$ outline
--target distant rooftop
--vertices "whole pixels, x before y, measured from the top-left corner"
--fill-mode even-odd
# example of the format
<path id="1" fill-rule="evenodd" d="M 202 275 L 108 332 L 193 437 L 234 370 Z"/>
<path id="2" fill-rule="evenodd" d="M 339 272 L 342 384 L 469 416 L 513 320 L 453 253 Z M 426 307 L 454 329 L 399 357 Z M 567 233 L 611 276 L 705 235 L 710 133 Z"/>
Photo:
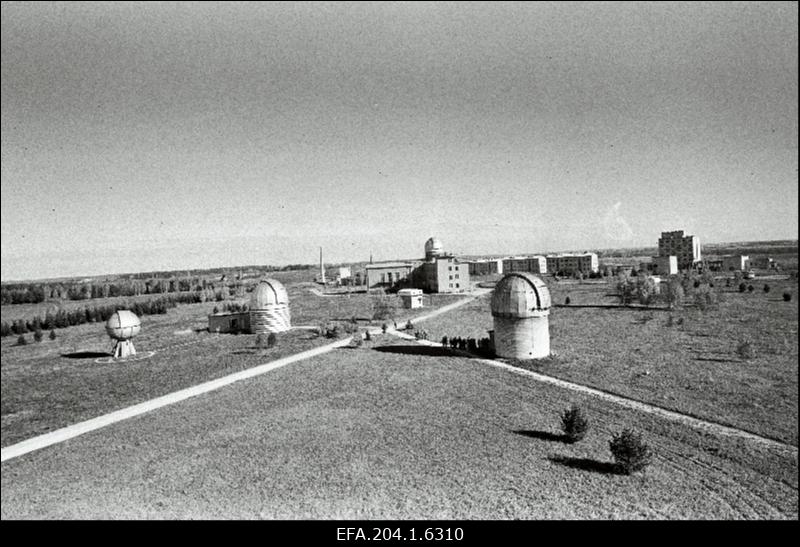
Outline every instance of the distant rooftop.
<path id="1" fill-rule="evenodd" d="M 364 267 L 367 269 L 398 268 L 399 267 L 412 267 L 414 264 L 407 262 L 388 262 L 384 263 L 380 263 L 368 264 Z"/>

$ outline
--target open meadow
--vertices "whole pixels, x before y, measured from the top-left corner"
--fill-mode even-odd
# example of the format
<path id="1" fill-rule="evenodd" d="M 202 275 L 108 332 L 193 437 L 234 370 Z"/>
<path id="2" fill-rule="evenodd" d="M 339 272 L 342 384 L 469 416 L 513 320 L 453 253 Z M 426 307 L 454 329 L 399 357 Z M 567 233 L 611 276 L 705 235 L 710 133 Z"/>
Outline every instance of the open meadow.
<path id="1" fill-rule="evenodd" d="M 465 357 L 443 355 L 440 350 L 379 335 L 361 349 L 343 348 L 138 417 L 2 464 L 2 518 L 29 518 L 504 519 L 588 518 L 593 519 L 797 519 L 797 453 L 736 439 L 722 437 L 533 380 Z M 643 475 L 627 476 L 616 473 L 608 448 L 608 437 L 626 426 L 638 429 L 654 452 L 654 461 Z M 559 432 L 559 413 L 572 402 L 583 405 L 592 424 L 585 440 L 566 445 Z"/>
<path id="2" fill-rule="evenodd" d="M 278 334 L 275 347 L 261 349 L 255 346 L 256 335 L 207 333 L 207 316 L 220 302 L 180 305 L 161 315 L 142 316 L 142 332 L 133 340 L 140 357 L 154 351 L 152 356 L 140 360 L 109 362 L 108 356 L 113 344 L 106 334 L 102 323 L 90 323 L 56 330 L 57 338 L 51 341 L 47 336 L 39 343 L 34 342 L 32 334 L 26 334 L 28 345 L 17 345 L 16 336 L 4 337 L 0 346 L 2 361 L 0 368 L 2 399 L 2 445 L 6 446 L 40 434 L 228 374 L 325 344 L 331 341 L 312 330 L 300 329 Z M 331 297 L 314 296 L 303 286 L 289 286 L 293 325 L 315 327 L 329 322 L 338 323 L 349 330 L 370 326 L 379 327 L 385 320 L 372 320 L 374 303 L 380 296 L 362 294 Z M 458 297 L 433 295 L 427 298 L 428 310 L 456 301 Z M 394 312 L 403 319 L 411 310 L 398 310 Z M 345 328 L 341 330 L 340 336 L 346 336 Z"/>
<path id="3" fill-rule="evenodd" d="M 547 280 L 555 306 L 549 315 L 552 358 L 527 364 L 519 363 L 536 371 L 713 421 L 730 425 L 797 446 L 798 410 L 798 326 L 797 281 L 783 279 L 753 280 L 758 290 L 742 293 L 732 289 L 720 288 L 719 305 L 702 311 L 690 304 L 679 310 L 619 306 L 613 285 L 603 280 L 582 282 Z M 485 337 L 492 326 L 489 294 L 454 311 L 425 322 L 430 338 L 437 341 L 444 336 Z M 744 340 L 750 341 L 755 355 L 748 359 L 737 354 L 737 346 Z M 793 294 L 792 302 L 785 302 L 781 295 L 786 290 Z M 764 282 L 772 286 L 769 294 L 762 291 Z M 563 305 L 569 296 L 570 306 Z"/>

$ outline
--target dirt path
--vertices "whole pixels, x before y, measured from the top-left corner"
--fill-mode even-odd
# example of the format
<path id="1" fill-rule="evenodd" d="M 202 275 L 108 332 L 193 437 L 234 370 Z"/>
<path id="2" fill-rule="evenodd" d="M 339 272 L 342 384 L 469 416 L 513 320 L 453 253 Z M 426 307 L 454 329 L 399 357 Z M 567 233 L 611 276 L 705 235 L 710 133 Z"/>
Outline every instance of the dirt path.
<path id="1" fill-rule="evenodd" d="M 733 427 L 709 421 L 608 392 L 595 388 L 524 369 L 519 368 L 497 360 L 475 358 L 475 361 L 506 370 L 512 373 L 530 377 L 538 381 L 595 397 L 648 414 L 654 415 L 698 429 L 725 436 L 741 438 L 796 455 L 798 451 L 798 447 Z M 416 340 L 414 336 L 391 329 L 389 333 L 407 340 L 413 340 L 422 345 L 440 347 L 440 343 L 424 340 Z M 416 323 L 425 319 L 417 318 Z"/>

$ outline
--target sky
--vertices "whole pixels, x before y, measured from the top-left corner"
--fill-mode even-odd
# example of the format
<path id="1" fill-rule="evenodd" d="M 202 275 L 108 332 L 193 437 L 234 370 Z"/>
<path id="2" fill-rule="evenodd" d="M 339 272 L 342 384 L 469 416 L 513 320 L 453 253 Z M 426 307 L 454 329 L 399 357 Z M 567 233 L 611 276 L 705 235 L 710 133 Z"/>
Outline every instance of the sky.
<path id="1" fill-rule="evenodd" d="M 682 229 L 709 242 L 798 238 L 798 4 L 777 2 L 605 3 L 344 3 L 2 2 L 2 280 L 260 264 L 315 263 L 322 245 L 327 263 L 421 257 L 426 238 L 437 235 L 447 250 L 461 254 L 503 254 L 655 246 L 661 231 Z"/>

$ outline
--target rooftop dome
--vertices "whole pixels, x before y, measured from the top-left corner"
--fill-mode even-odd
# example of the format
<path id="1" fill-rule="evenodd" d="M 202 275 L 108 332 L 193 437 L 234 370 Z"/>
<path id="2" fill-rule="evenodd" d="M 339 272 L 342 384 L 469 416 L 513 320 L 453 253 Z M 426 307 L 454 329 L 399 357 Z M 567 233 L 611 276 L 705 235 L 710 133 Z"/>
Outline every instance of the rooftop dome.
<path id="1" fill-rule="evenodd" d="M 426 241 L 425 246 L 425 253 L 426 257 L 435 256 L 440 256 L 443 252 L 444 248 L 441 240 L 435 237 L 431 237 Z"/>
<path id="2" fill-rule="evenodd" d="M 496 317 L 523 318 L 539 316 L 548 311 L 551 306 L 551 299 L 549 290 L 544 282 L 539 277 L 527 272 L 514 272 L 508 274 L 497 283 L 492 298 L 491 305 L 492 315 Z"/>
<path id="3" fill-rule="evenodd" d="M 118 310 L 108 320 L 105 327 L 108 334 L 111 338 L 118 340 L 127 340 L 133 337 L 139 333 L 141 328 L 141 322 L 137 315 L 128 310 Z"/>
<path id="4" fill-rule="evenodd" d="M 269 306 L 281 304 L 288 304 L 289 300 L 287 291 L 279 281 L 272 279 L 265 279 L 260 281 L 254 290 L 250 302 L 250 309 L 263 309 Z"/>

